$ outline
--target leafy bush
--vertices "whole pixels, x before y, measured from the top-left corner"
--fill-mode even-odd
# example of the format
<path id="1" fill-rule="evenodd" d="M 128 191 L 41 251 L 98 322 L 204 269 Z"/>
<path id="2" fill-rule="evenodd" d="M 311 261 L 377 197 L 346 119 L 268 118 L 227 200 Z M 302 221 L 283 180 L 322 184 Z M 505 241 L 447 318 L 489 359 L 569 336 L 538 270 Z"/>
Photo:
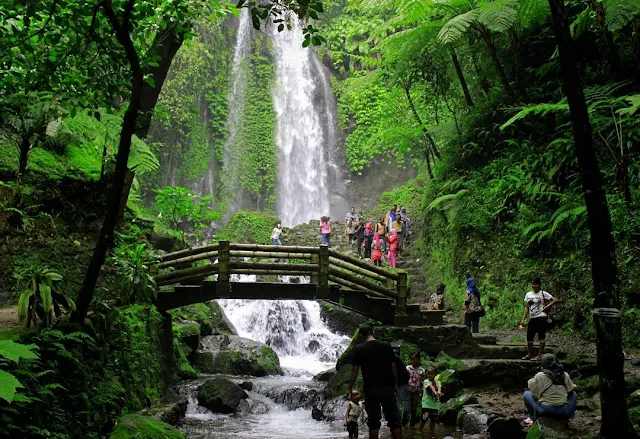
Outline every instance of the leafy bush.
<path id="1" fill-rule="evenodd" d="M 213 221 L 219 218 L 218 214 L 210 210 L 209 205 L 211 198 L 210 196 L 200 197 L 187 189 L 180 187 L 168 187 L 163 189 L 155 190 L 156 196 L 156 205 L 165 221 L 174 229 L 179 231 L 183 240 L 186 241 L 185 230 L 191 227 L 196 234 L 196 237 L 201 238 L 202 232 L 209 227 Z"/>
<path id="2" fill-rule="evenodd" d="M 226 240 L 230 242 L 268 244 L 270 240 L 271 233 L 275 223 L 278 222 L 278 218 L 264 213 L 247 211 L 237 211 L 216 237 L 219 240 Z"/>
<path id="3" fill-rule="evenodd" d="M 120 304 L 149 303 L 156 299 L 156 284 L 154 276 L 151 275 L 151 269 L 156 260 L 155 255 L 147 249 L 146 244 L 137 244 L 132 247 L 122 244 L 114 249 L 114 254 L 109 261 L 115 269 L 115 286 L 114 290 L 118 292 L 118 297 Z"/>
<path id="4" fill-rule="evenodd" d="M 24 289 L 19 298 L 18 307 L 18 316 L 21 321 L 27 320 L 27 327 L 36 322 L 38 317 L 43 321 L 44 326 L 50 326 L 53 322 L 53 316 L 59 318 L 61 314 L 61 305 L 68 310 L 75 310 L 75 304 L 71 299 L 55 289 L 54 282 L 62 281 L 63 277 L 59 274 L 44 266 L 39 266 L 35 265 L 27 268 L 15 274 L 18 282 Z"/>

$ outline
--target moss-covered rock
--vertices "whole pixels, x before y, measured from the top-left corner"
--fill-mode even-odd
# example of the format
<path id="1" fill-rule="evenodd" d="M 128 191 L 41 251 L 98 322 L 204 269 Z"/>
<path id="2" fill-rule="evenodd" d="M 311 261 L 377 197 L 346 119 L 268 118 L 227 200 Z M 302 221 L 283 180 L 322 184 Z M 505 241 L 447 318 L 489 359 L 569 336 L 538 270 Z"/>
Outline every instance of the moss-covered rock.
<path id="1" fill-rule="evenodd" d="M 138 415 L 126 415 L 118 419 L 117 423 L 113 431 L 109 437 L 111 439 L 185 439 L 184 435 L 178 430 L 170 425 L 159 420 L 144 416 Z"/>
<path id="2" fill-rule="evenodd" d="M 195 357 L 196 368 L 203 373 L 217 373 L 235 375 L 265 376 L 270 375 L 281 375 L 282 371 L 277 354 L 269 347 L 262 343 L 236 336 L 211 336 L 203 339 L 203 348 Z"/>
<path id="3" fill-rule="evenodd" d="M 200 326 L 200 332 L 201 336 L 231 334 L 237 334 L 236 330 L 226 316 L 219 304 L 215 301 L 211 301 L 204 303 L 199 303 L 179 308 L 169 311 L 175 322 L 197 322 Z"/>
<path id="4" fill-rule="evenodd" d="M 439 416 L 443 423 L 451 425 L 456 425 L 457 418 L 459 412 L 464 406 L 479 403 L 476 397 L 470 394 L 464 394 L 456 398 L 452 398 L 442 405 L 439 411 Z"/>
<path id="5" fill-rule="evenodd" d="M 235 413 L 242 400 L 248 398 L 247 393 L 237 385 L 229 380 L 221 377 L 216 377 L 205 382 L 200 388 L 197 395 L 199 404 L 216 413 Z"/>
<path id="6" fill-rule="evenodd" d="M 199 347 L 200 339 L 200 333 L 201 329 L 198 322 L 190 321 L 186 321 L 182 322 L 176 322 L 173 329 L 174 333 L 174 337 L 179 339 L 183 343 L 188 346 L 191 351 L 197 351 Z"/>
<path id="7" fill-rule="evenodd" d="M 188 404 L 187 398 L 183 396 L 171 395 L 167 395 L 161 402 L 139 412 L 140 415 L 154 418 L 171 425 L 177 425 L 185 416 Z"/>
<path id="8" fill-rule="evenodd" d="M 322 319 L 332 331 L 347 335 L 351 335 L 362 325 L 366 323 L 371 323 L 366 317 L 362 315 L 335 304 L 328 303 L 324 301 L 320 301 L 320 314 Z"/>

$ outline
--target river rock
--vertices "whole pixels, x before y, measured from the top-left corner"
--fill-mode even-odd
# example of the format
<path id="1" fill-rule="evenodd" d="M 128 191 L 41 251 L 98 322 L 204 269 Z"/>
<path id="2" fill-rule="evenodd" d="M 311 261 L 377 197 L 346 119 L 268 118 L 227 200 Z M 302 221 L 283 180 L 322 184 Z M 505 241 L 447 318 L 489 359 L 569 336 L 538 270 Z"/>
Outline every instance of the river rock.
<path id="1" fill-rule="evenodd" d="M 188 404 L 188 400 L 184 396 L 171 395 L 167 395 L 160 403 L 145 409 L 139 412 L 140 415 L 151 417 L 171 425 L 177 425 L 185 416 Z"/>
<path id="2" fill-rule="evenodd" d="M 320 301 L 320 311 L 321 319 L 324 321 L 328 328 L 335 332 L 350 336 L 357 330 L 357 328 L 368 322 L 368 319 L 362 315 L 335 304 L 329 303 L 324 301 Z"/>
<path id="3" fill-rule="evenodd" d="M 201 343 L 202 347 L 195 357 L 195 367 L 202 373 L 217 373 L 235 375 L 247 375 L 260 377 L 270 375 L 282 375 L 282 371 L 277 354 L 271 348 L 260 342 L 232 335 L 217 335 L 203 338 Z"/>
<path id="4" fill-rule="evenodd" d="M 189 348 L 192 353 L 198 350 L 200 342 L 200 323 L 193 321 L 183 321 L 181 322 L 176 322 L 175 326 L 177 329 L 176 333 L 179 337 L 181 342 L 185 344 Z"/>
<path id="5" fill-rule="evenodd" d="M 512 417 L 500 417 L 495 419 L 489 424 L 488 431 L 491 439 L 525 439 L 527 435 L 527 431 L 524 431 L 520 421 Z"/>
<path id="6" fill-rule="evenodd" d="M 169 311 L 174 321 L 178 322 L 185 321 L 196 321 L 200 326 L 200 333 L 202 336 L 215 335 L 237 335 L 237 331 L 233 325 L 228 319 L 221 307 L 215 300 L 203 303 L 199 303 L 182 307 Z"/>
<path id="7" fill-rule="evenodd" d="M 519 391 L 526 387 L 528 379 L 535 375 L 539 370 L 539 363 L 529 361 L 499 360 L 462 360 L 464 367 L 457 371 L 458 376 L 466 387 L 481 386 L 490 383 L 500 383 L 502 390 L 509 391 Z"/>
<path id="8" fill-rule="evenodd" d="M 492 421 L 500 416 L 491 412 L 479 405 L 469 405 L 462 407 L 458 416 L 457 423 L 458 428 L 465 434 L 487 434 L 489 425 Z"/>
<path id="9" fill-rule="evenodd" d="M 473 352 L 478 349 L 478 345 L 473 338 L 471 333 L 465 325 L 440 325 L 438 326 L 415 326 L 403 327 L 387 326 L 375 328 L 376 338 L 395 344 L 402 345 L 408 343 L 421 351 L 436 355 L 442 351 L 456 358 L 473 358 Z"/>
<path id="10" fill-rule="evenodd" d="M 332 368 L 325 371 L 319 373 L 314 376 L 313 379 L 314 381 L 323 382 L 327 382 L 331 380 L 336 374 L 337 372 L 335 368 Z"/>
<path id="11" fill-rule="evenodd" d="M 320 421 L 324 419 L 324 415 L 321 409 L 315 406 L 312 409 L 312 418 L 317 421 Z"/>
<path id="12" fill-rule="evenodd" d="M 249 398 L 241 401 L 238 411 L 247 414 L 258 415 L 262 415 L 268 413 L 270 409 L 269 405 L 263 401 Z"/>
<path id="13" fill-rule="evenodd" d="M 450 399 L 442 405 L 439 411 L 439 416 L 442 422 L 449 425 L 456 425 L 456 423 L 459 411 L 466 405 L 478 404 L 478 399 L 474 396 L 470 394 L 464 394 L 458 397 Z"/>
<path id="14" fill-rule="evenodd" d="M 238 384 L 241 389 L 248 391 L 252 391 L 253 389 L 253 382 L 249 381 L 243 381 Z"/>
<path id="15" fill-rule="evenodd" d="M 109 438 L 110 439 L 129 439 L 133 438 L 150 439 L 186 439 L 180 431 L 168 424 L 156 419 L 145 416 L 130 414 L 119 418 Z"/>
<path id="16" fill-rule="evenodd" d="M 200 405 L 207 408 L 215 413 L 235 413 L 242 400 L 248 398 L 247 393 L 237 385 L 229 380 L 221 377 L 217 377 L 205 381 L 198 391 L 197 398 Z"/>

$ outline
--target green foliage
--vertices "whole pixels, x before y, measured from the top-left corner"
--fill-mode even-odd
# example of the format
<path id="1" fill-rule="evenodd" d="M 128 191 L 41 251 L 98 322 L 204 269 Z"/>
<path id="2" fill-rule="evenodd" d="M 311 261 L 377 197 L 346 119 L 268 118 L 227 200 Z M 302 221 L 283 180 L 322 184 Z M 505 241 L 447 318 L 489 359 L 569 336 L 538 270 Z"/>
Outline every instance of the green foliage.
<path id="1" fill-rule="evenodd" d="M 3 359 L 17 363 L 19 362 L 21 358 L 28 359 L 39 359 L 38 354 L 34 352 L 38 347 L 34 345 L 24 345 L 16 343 L 11 340 L 0 340 L 0 366 L 2 363 Z M 0 398 L 10 404 L 16 397 L 16 389 L 25 387 L 10 373 L 0 370 Z"/>
<path id="2" fill-rule="evenodd" d="M 219 240 L 226 240 L 232 242 L 243 243 L 250 242 L 248 243 L 269 244 L 271 233 L 275 223 L 278 222 L 278 218 L 264 213 L 247 211 L 238 211 L 233 215 L 229 221 L 215 237 Z"/>
<path id="3" fill-rule="evenodd" d="M 183 241 L 186 242 L 185 227 L 184 222 L 190 222 L 197 237 L 201 237 L 202 232 L 210 226 L 212 221 L 219 219 L 219 215 L 208 208 L 211 200 L 210 196 L 199 197 L 189 190 L 181 187 L 168 187 L 163 189 L 155 190 L 156 196 L 156 206 L 159 210 L 162 217 L 168 224 L 172 228 L 179 231 Z"/>
<path id="4" fill-rule="evenodd" d="M 150 303 L 156 299 L 156 284 L 155 279 L 151 272 L 157 258 L 144 244 L 137 244 L 132 247 L 125 244 L 121 244 L 114 249 L 113 255 L 109 262 L 116 269 L 114 290 L 118 292 L 120 304 L 146 303 Z"/>
<path id="5" fill-rule="evenodd" d="M 111 439 L 184 439 L 184 435 L 177 429 L 161 421 L 149 417 L 130 414 L 119 418 L 113 432 L 109 437 Z"/>
<path id="6" fill-rule="evenodd" d="M 75 310 L 75 305 L 71 298 L 56 290 L 54 283 L 64 279 L 61 275 L 53 271 L 49 267 L 35 265 L 17 272 L 15 275 L 18 281 L 18 285 L 24 289 L 19 298 L 18 307 L 18 318 L 22 321 L 27 320 L 27 327 L 36 322 L 38 317 L 42 320 L 45 326 L 50 326 L 54 321 L 53 317 L 59 317 L 61 313 L 60 305 L 64 307 L 68 310 Z"/>

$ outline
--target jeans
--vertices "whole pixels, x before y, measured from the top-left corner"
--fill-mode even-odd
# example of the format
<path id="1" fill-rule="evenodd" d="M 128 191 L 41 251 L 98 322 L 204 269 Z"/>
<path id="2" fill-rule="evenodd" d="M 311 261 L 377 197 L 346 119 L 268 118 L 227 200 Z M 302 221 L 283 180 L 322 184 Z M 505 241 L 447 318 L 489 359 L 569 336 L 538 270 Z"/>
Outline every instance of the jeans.
<path id="1" fill-rule="evenodd" d="M 479 331 L 479 317 L 466 317 L 465 321 L 465 325 L 473 332 L 471 333 L 478 333 Z"/>
<path id="2" fill-rule="evenodd" d="M 282 245 L 282 243 L 280 239 L 278 238 L 274 239 L 271 239 L 271 240 L 270 244 L 273 245 Z"/>
<path id="3" fill-rule="evenodd" d="M 416 391 L 417 392 L 409 392 L 410 408 L 410 413 L 406 414 L 403 414 L 403 423 L 405 426 L 407 422 L 407 414 L 408 416 L 410 422 L 410 426 L 414 426 L 421 422 L 421 413 L 418 413 L 418 409 L 421 405 L 420 392 Z"/>
<path id="4" fill-rule="evenodd" d="M 525 405 L 529 414 L 530 419 L 535 420 L 541 417 L 547 417 L 564 420 L 573 418 L 576 410 L 577 400 L 577 395 L 575 391 L 570 392 L 567 397 L 567 403 L 561 406 L 548 406 L 539 404 L 534 398 L 530 391 L 526 391 L 523 395 Z"/>
<path id="5" fill-rule="evenodd" d="M 330 234 L 322 234 L 322 240 L 321 245 L 326 245 L 330 247 L 331 245 L 330 238 Z"/>
<path id="6" fill-rule="evenodd" d="M 361 257 L 362 257 L 362 245 L 365 240 L 365 236 L 363 235 L 358 235 L 357 238 L 356 244 L 358 252 L 358 256 Z M 366 253 L 366 248 L 365 250 L 365 255 Z"/>

